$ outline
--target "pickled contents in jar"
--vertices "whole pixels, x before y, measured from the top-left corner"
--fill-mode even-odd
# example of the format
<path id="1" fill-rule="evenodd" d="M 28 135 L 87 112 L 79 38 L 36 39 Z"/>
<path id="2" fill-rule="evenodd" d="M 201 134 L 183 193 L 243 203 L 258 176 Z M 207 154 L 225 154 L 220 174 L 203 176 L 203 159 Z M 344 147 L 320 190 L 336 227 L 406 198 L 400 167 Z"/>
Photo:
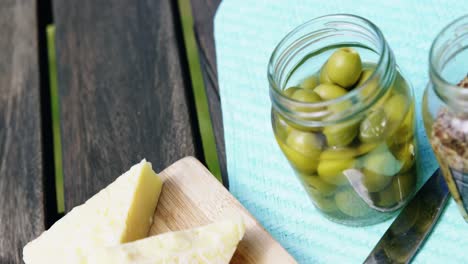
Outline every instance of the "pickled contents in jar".
<path id="1" fill-rule="evenodd" d="M 340 211 L 349 216 L 354 218 L 358 217 L 362 217 L 372 213 L 372 209 L 360 198 L 352 188 L 347 188 L 340 192 L 335 195 L 335 201 Z"/>
<path id="2" fill-rule="evenodd" d="M 312 201 L 314 205 L 322 211 L 325 212 L 330 213 L 337 212 L 338 208 L 335 202 L 333 197 L 325 197 L 318 194 L 310 190 L 307 191 L 312 198 L 313 196 Z"/>
<path id="3" fill-rule="evenodd" d="M 406 198 L 415 190 L 416 186 L 416 174 L 406 174 L 402 173 L 404 174 L 399 174 L 392 178 L 392 182 L 383 190 L 379 192 L 373 194 L 374 204 L 380 207 L 389 208 L 394 207 L 398 204 L 404 202 Z"/>
<path id="4" fill-rule="evenodd" d="M 294 128 L 290 128 L 290 131 L 284 134 L 285 138 L 280 139 L 279 137 L 277 140 L 279 145 L 285 155 L 290 162 L 293 167 L 300 172 L 307 173 L 313 173 L 316 171 L 318 163 L 317 161 L 323 146 L 323 139 L 321 139 L 319 134 L 313 132 L 303 131 L 298 130 Z M 276 134 L 279 136 L 279 133 Z"/>
<path id="5" fill-rule="evenodd" d="M 301 180 L 305 186 L 307 188 L 312 192 L 318 195 L 320 195 L 326 197 L 332 196 L 338 188 L 338 186 L 326 182 L 322 180 L 319 176 L 315 175 L 303 175 L 305 174 L 299 176 Z"/>
<path id="6" fill-rule="evenodd" d="M 301 88 L 308 90 L 312 90 L 316 87 L 318 86 L 319 82 L 319 77 L 316 75 L 312 75 L 312 76 L 305 78 L 300 85 Z"/>
<path id="7" fill-rule="evenodd" d="M 468 114 L 464 113 L 455 113 L 446 108 L 441 108 L 431 126 L 425 128 L 430 134 L 430 141 L 449 189 L 453 197 L 456 202 L 463 217 L 468 223 Z M 462 89 L 468 87 L 468 76 L 457 85 Z"/>
<path id="8" fill-rule="evenodd" d="M 291 165 L 295 170 L 309 196 L 318 210 L 331 220 L 351 225 L 363 225 L 375 223 L 392 216 L 388 209 L 405 203 L 414 192 L 416 185 L 414 130 L 414 107 L 409 86 L 399 72 L 388 92 L 379 99 L 370 109 L 360 116 L 346 121 L 323 127 L 302 127 L 288 120 L 276 111 L 272 109 L 272 123 L 277 142 Z M 318 71 L 302 78 L 302 82 L 285 89 L 284 95 L 294 100 L 315 102 L 332 100 L 345 95 L 360 85 L 366 84 L 362 92 L 371 93 L 380 90 L 375 79 L 369 79 L 374 71 L 375 65 L 361 61 L 358 53 L 351 48 L 338 49 Z M 359 183 L 362 188 L 355 189 L 346 175 L 351 170 L 358 172 L 360 176 Z M 349 106 L 342 103 L 343 110 Z M 343 72 L 342 76 L 336 72 Z M 363 199 L 364 195 L 370 199 Z"/>
<path id="9" fill-rule="evenodd" d="M 343 147 L 349 145 L 356 137 L 358 133 L 359 124 L 356 120 L 353 120 L 342 123 L 328 126 L 323 129 L 323 132 L 326 138 L 327 142 L 329 146 L 338 147 Z"/>
<path id="10" fill-rule="evenodd" d="M 372 111 L 360 124 L 359 133 L 359 137 L 360 141 L 367 143 L 372 142 L 377 142 L 381 140 L 385 134 L 388 123 L 387 115 L 385 113 L 382 109 L 377 109 L 376 111 Z"/>

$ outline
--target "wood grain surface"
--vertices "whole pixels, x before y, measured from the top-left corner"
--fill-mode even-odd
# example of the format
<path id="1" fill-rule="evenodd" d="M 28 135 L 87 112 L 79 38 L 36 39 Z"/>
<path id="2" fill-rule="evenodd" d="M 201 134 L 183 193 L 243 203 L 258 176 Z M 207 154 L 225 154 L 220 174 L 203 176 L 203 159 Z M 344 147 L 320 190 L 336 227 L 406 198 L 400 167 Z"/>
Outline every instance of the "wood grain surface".
<path id="1" fill-rule="evenodd" d="M 175 1 L 124 0 L 118 1 L 93 0 L 69 1 L 57 0 L 53 2 L 56 33 L 58 80 L 61 105 L 61 121 L 63 152 L 64 190 L 66 211 L 83 202 L 93 194 L 114 180 L 118 174 L 143 158 L 151 160 L 155 169 L 160 170 L 184 156 L 191 155 L 201 158 L 199 135 L 193 103 L 193 97 L 188 85 L 187 64 L 181 50 L 182 40 L 179 18 L 175 16 Z"/>
<path id="2" fill-rule="evenodd" d="M 29 241 L 41 233 L 45 227 L 42 160 L 39 71 L 37 36 L 36 0 L 0 0 L 0 27 L 1 31 L 0 42 L 0 263 L 21 263 L 22 255 L 22 247 Z"/>
<path id="3" fill-rule="evenodd" d="M 275 240 L 263 228 L 255 219 L 199 161 L 192 157 L 187 157 L 178 161 L 160 173 L 164 183 L 161 194 L 150 231 L 150 236 L 170 231 L 174 231 L 197 227 L 211 223 L 218 220 L 222 220 L 225 215 L 235 211 L 243 217 L 246 227 L 246 232 L 231 262 L 237 264 L 262 264 L 279 263 L 283 264 L 296 263 L 286 250 Z"/>
<path id="4" fill-rule="evenodd" d="M 210 111 L 211 118 L 213 126 L 221 172 L 223 178 L 223 182 L 228 185 L 227 166 L 225 148 L 224 133 L 222 115 L 220 98 L 217 75 L 215 46 L 214 39 L 214 16 L 221 0 L 191 0 L 193 18 L 194 20 L 194 31 L 199 51 L 201 68 L 204 80 Z"/>

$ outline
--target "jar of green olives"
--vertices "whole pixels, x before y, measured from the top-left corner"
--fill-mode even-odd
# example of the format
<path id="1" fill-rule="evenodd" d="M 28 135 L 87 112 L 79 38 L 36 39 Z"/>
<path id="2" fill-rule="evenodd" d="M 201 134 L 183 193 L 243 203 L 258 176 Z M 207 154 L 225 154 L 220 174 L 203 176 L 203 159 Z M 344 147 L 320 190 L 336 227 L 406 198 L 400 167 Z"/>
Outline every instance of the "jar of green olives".
<path id="1" fill-rule="evenodd" d="M 279 146 L 297 175 L 316 208 L 330 220 L 347 225 L 360 226 L 378 223 L 394 215 L 397 210 L 404 205 L 414 193 L 417 180 L 415 161 L 417 152 L 414 138 L 415 122 L 412 89 L 397 66 L 392 52 L 380 30 L 367 19 L 351 15 L 330 15 L 311 20 L 290 32 L 277 46 L 270 58 L 268 73 L 272 106 L 271 115 L 273 130 Z"/>
<path id="2" fill-rule="evenodd" d="M 468 223 L 468 14 L 453 22 L 441 31 L 432 44 L 429 59 L 429 71 L 430 81 L 426 88 L 423 100 L 423 118 L 426 132 L 435 154 L 448 187 L 464 218 Z"/>

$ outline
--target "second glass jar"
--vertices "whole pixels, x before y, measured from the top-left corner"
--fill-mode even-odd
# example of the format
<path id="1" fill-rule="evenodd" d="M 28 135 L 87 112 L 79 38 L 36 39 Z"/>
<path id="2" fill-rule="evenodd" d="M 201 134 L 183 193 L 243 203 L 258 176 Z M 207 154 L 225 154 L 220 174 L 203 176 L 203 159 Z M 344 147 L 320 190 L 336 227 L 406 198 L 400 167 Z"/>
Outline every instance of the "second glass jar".
<path id="1" fill-rule="evenodd" d="M 423 119 L 428 139 L 431 144 L 448 187 L 466 222 L 468 222 L 468 97 L 468 15 L 464 15 L 451 23 L 442 30 L 432 44 L 429 57 L 429 71 L 430 81 L 427 86 L 424 94 L 422 107 Z"/>
<path id="2" fill-rule="evenodd" d="M 273 130 L 278 144 L 304 186 L 316 208 L 332 221 L 355 226 L 375 224 L 391 217 L 414 193 L 417 181 L 414 107 L 412 89 L 397 66 L 392 52 L 379 29 L 366 19 L 350 15 L 329 15 L 312 20 L 296 28 L 281 41 L 272 54 L 268 68 L 268 74 L 272 107 L 271 115 Z M 346 63 L 355 60 L 354 67 L 349 68 Z"/>

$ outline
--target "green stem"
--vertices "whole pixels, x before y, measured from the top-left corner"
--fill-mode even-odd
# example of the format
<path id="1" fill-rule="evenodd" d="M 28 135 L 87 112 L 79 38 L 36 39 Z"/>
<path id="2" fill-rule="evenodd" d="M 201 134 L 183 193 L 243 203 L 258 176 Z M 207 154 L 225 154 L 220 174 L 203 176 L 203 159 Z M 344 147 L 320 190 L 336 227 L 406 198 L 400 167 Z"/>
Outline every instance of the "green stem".
<path id="1" fill-rule="evenodd" d="M 58 213 L 64 213 L 64 191 L 63 182 L 62 159 L 61 137 L 60 132 L 60 119 L 59 101 L 57 79 L 56 53 L 55 44 L 55 25 L 47 25 L 47 32 L 48 62 L 49 68 L 49 75 L 50 89 L 51 103 L 53 139 L 54 156 L 55 176 L 57 207 Z"/>
<path id="2" fill-rule="evenodd" d="M 193 20 L 190 2 L 190 0 L 178 0 L 178 4 L 183 30 L 184 42 L 188 59 L 191 80 L 195 99 L 195 103 L 199 125 L 205 159 L 208 168 L 217 179 L 222 183 L 221 172 L 218 159 L 215 139 L 210 115 L 203 77 L 201 70 L 198 50 L 193 29 Z"/>

